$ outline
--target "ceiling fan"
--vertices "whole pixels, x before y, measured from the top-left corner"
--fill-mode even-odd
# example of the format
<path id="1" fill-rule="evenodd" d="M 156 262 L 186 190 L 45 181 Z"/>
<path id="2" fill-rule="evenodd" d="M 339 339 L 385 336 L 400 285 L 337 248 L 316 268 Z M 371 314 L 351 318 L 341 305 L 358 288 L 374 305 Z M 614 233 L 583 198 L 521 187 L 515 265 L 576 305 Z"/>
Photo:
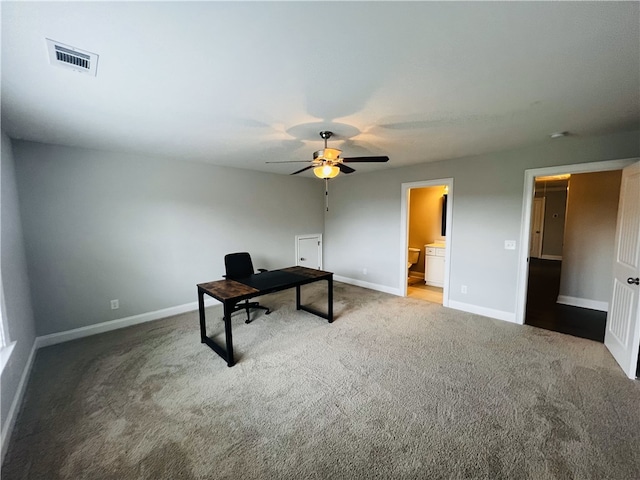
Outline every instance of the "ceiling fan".
<path id="1" fill-rule="evenodd" d="M 356 171 L 345 163 L 368 162 L 389 162 L 389 156 L 375 156 L 361 157 L 341 158 L 341 150 L 327 147 L 327 141 L 333 136 L 333 132 L 329 131 L 322 131 L 318 133 L 324 141 L 324 149 L 314 152 L 313 156 L 313 160 L 305 161 L 274 161 L 265 163 L 298 163 L 303 162 L 312 164 L 290 174 L 295 175 L 313 168 L 313 172 L 318 178 L 325 179 L 335 178 L 340 172 L 348 174 Z"/>

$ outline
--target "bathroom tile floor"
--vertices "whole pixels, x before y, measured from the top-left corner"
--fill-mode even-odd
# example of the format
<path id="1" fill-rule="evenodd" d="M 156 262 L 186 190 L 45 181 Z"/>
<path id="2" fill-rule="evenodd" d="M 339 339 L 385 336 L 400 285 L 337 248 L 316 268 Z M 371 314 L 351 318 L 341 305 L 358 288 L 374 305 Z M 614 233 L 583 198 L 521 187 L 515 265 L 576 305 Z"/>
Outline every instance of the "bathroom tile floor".
<path id="1" fill-rule="evenodd" d="M 431 286 L 425 285 L 421 280 L 420 282 L 414 283 L 409 284 L 407 288 L 407 297 L 419 299 L 428 301 L 434 303 L 442 304 L 443 298 L 443 289 L 438 287 Z"/>

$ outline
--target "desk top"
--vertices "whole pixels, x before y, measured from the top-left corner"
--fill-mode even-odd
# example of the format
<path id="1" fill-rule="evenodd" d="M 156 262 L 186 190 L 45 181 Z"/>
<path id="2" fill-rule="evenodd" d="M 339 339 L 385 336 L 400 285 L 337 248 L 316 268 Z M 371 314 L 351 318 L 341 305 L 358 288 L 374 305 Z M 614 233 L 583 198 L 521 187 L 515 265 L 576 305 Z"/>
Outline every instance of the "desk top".
<path id="1" fill-rule="evenodd" d="M 299 266 L 295 266 L 291 267 L 287 267 L 279 270 L 293 273 L 301 275 L 308 278 L 314 278 L 329 277 L 334 274 L 331 272 Z"/>
<path id="2" fill-rule="evenodd" d="M 285 287 L 288 285 L 294 286 L 299 283 L 303 283 L 307 280 L 313 279 L 330 278 L 334 273 L 298 266 L 294 266 L 277 270 L 273 270 L 253 275 L 244 279 L 235 279 L 237 280 L 226 279 L 199 284 L 196 286 L 218 300 L 223 301 L 240 298 L 248 298 L 259 295 L 265 290 L 276 287 Z"/>

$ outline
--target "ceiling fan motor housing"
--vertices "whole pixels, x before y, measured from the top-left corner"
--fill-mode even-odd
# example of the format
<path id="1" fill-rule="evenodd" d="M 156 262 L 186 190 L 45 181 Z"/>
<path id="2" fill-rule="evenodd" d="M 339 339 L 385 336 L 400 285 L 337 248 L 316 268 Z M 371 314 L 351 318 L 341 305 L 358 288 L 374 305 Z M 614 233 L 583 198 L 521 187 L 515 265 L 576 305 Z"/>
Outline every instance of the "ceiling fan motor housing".
<path id="1" fill-rule="evenodd" d="M 342 153 L 341 150 L 332 148 L 326 148 L 321 150 L 316 151 L 313 155 L 314 161 L 318 160 L 319 161 L 330 162 L 334 163 L 339 161 L 340 154 Z"/>

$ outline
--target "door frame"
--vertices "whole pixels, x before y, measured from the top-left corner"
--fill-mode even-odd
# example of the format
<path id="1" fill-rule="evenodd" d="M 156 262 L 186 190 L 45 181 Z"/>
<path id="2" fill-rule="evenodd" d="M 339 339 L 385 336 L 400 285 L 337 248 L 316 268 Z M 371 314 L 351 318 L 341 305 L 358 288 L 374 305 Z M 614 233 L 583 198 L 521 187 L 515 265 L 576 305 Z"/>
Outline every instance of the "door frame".
<path id="1" fill-rule="evenodd" d="M 305 239 L 315 238 L 318 242 L 318 263 L 320 271 L 323 267 L 322 250 L 322 234 L 308 234 L 304 235 L 295 235 L 295 265 L 299 265 L 299 260 L 300 256 L 299 251 L 299 244 L 300 240 Z"/>
<path id="2" fill-rule="evenodd" d="M 567 173 L 572 174 L 619 170 L 640 160 L 637 158 L 621 159 L 577 164 L 563 165 L 525 170 L 523 199 L 521 221 L 520 243 L 521 247 L 519 253 L 516 301 L 515 323 L 523 325 L 525 320 L 525 315 L 527 296 L 529 266 L 530 234 L 534 191 L 535 187 L 535 177 L 558 175 Z"/>
<path id="3" fill-rule="evenodd" d="M 446 227 L 445 234 L 446 238 L 445 257 L 445 265 L 443 291 L 443 306 L 448 307 L 449 303 L 449 290 L 450 258 L 451 246 L 453 238 L 452 212 L 454 195 L 454 185 L 453 178 L 444 178 L 440 179 L 428 180 L 406 183 L 402 183 L 401 188 L 401 231 L 400 238 L 401 260 L 399 280 L 399 291 L 401 296 L 407 297 L 407 281 L 406 276 L 408 256 L 408 252 L 409 216 L 410 212 L 409 205 L 409 190 L 437 186 L 447 186 L 448 190 L 446 212 Z"/>

